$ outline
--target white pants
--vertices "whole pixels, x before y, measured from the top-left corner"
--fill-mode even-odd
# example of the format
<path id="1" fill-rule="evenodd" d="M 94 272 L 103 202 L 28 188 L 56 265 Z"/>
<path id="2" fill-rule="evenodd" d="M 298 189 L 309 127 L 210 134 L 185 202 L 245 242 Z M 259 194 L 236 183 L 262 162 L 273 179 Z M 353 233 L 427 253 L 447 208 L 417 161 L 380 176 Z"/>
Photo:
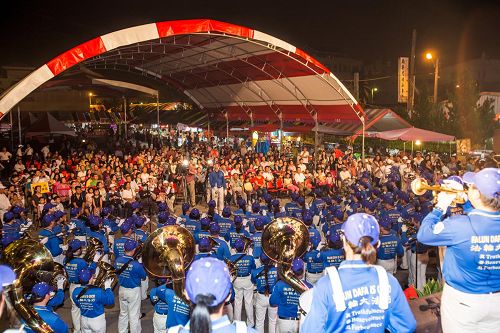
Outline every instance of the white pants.
<path id="1" fill-rule="evenodd" d="M 143 300 L 147 299 L 147 293 L 149 285 L 149 280 L 147 276 L 146 279 L 141 281 L 141 287 L 140 285 L 141 293 L 141 300 Z"/>
<path id="2" fill-rule="evenodd" d="M 313 286 L 324 274 L 324 272 L 318 273 L 311 273 L 307 271 L 306 272 L 306 281 L 312 284 Z"/>
<path id="3" fill-rule="evenodd" d="M 153 323 L 154 333 L 166 333 L 167 331 L 166 325 L 167 315 L 157 314 L 159 313 L 154 312 L 153 319 Z"/>
<path id="4" fill-rule="evenodd" d="M 234 313 L 233 304 L 231 303 L 227 303 L 229 304 L 224 305 L 223 314 L 227 315 L 230 321 L 232 322 L 234 317 Z"/>
<path id="5" fill-rule="evenodd" d="M 299 331 L 299 321 L 297 320 L 287 320 L 279 319 L 278 317 L 278 322 L 277 326 L 278 330 L 278 333 L 298 333 Z"/>
<path id="6" fill-rule="evenodd" d="M 445 283 L 441 300 L 441 317 L 443 333 L 463 333 L 468 332 L 481 333 L 500 332 L 500 293 L 490 294 L 472 294 L 461 292 Z"/>
<path id="7" fill-rule="evenodd" d="M 397 265 L 397 261 L 395 257 L 394 259 L 390 259 L 384 260 L 378 259 L 376 264 L 383 267 L 387 272 L 393 275 L 396 273 Z"/>
<path id="8" fill-rule="evenodd" d="M 80 333 L 81 331 L 81 312 L 79 307 L 74 303 L 72 295 L 75 289 L 81 285 L 77 284 L 71 283 L 69 287 L 69 293 L 71 301 L 71 314 L 73 325 L 73 333 Z"/>
<path id="9" fill-rule="evenodd" d="M 234 283 L 235 296 L 234 305 L 234 320 L 241 321 L 241 317 L 243 301 L 243 299 L 245 303 L 245 307 L 247 318 L 247 324 L 250 328 L 254 326 L 253 308 L 253 285 L 250 276 L 245 277 L 237 277 Z"/>
<path id="10" fill-rule="evenodd" d="M 264 333 L 264 325 L 266 317 L 266 312 L 267 310 L 268 322 L 268 333 L 275 333 L 276 329 L 277 311 L 277 307 L 271 307 L 269 303 L 269 297 L 259 293 L 256 294 L 255 315 L 256 316 L 255 323 L 255 329 L 260 333 Z"/>
<path id="11" fill-rule="evenodd" d="M 412 252 L 410 256 L 409 275 L 409 280 L 408 285 L 414 285 L 415 288 L 422 291 L 424 286 L 426 282 L 426 272 L 427 264 L 420 261 L 416 262 L 416 258 L 417 254 Z M 415 285 L 415 278 L 417 281 L 417 285 Z"/>
<path id="12" fill-rule="evenodd" d="M 224 207 L 224 188 L 219 188 L 215 187 L 217 188 L 211 188 L 211 194 L 212 200 L 215 200 L 216 202 L 216 209 L 219 214 L 221 214 Z"/>
<path id="13" fill-rule="evenodd" d="M 84 333 L 105 333 L 106 331 L 106 322 L 105 315 L 103 314 L 94 318 L 90 318 L 82 316 L 81 319 L 81 332 Z"/>
<path id="14" fill-rule="evenodd" d="M 118 321 L 118 333 L 129 333 L 128 328 L 130 324 L 130 333 L 141 333 L 141 327 L 140 318 L 141 312 L 140 308 L 141 304 L 141 296 L 140 287 L 132 288 L 125 288 L 120 286 L 119 291 L 119 297 L 120 311 Z"/>
<path id="15" fill-rule="evenodd" d="M 402 258 L 401 267 L 403 269 L 408 269 L 409 267 L 409 263 L 411 251 L 405 249 L 404 254 Z"/>

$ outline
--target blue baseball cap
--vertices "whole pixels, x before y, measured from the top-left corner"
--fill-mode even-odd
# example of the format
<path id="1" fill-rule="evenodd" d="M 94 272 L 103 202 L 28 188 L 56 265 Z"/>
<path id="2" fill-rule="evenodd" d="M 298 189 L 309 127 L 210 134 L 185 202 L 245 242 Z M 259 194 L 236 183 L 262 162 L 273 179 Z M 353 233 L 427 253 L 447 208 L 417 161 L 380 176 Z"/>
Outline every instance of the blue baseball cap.
<path id="1" fill-rule="evenodd" d="M 315 249 L 320 243 L 321 241 L 321 236 L 318 235 L 320 234 L 314 234 L 314 236 L 310 237 L 310 242 Z"/>
<path id="2" fill-rule="evenodd" d="M 254 202 L 251 207 L 252 208 L 252 212 L 257 213 L 260 211 L 260 204 L 258 202 Z"/>
<path id="3" fill-rule="evenodd" d="M 238 215 L 237 214 L 234 218 L 234 223 L 237 224 L 241 224 L 243 221 L 242 217 Z"/>
<path id="4" fill-rule="evenodd" d="M 132 219 L 128 218 L 127 218 L 120 227 L 121 232 L 123 233 L 127 233 L 131 229 L 133 224 L 134 224 Z"/>
<path id="5" fill-rule="evenodd" d="M 204 251 L 209 251 L 211 248 L 211 244 L 210 240 L 206 237 L 204 237 L 200 239 L 199 242 L 198 247 L 199 245 L 199 250 Z"/>
<path id="6" fill-rule="evenodd" d="M 216 206 L 216 204 L 215 200 L 210 200 L 208 203 L 208 207 L 213 208 L 217 207 Z"/>
<path id="7" fill-rule="evenodd" d="M 274 207 L 279 207 L 280 205 L 280 201 L 278 199 L 274 199 L 271 201 L 271 205 Z"/>
<path id="8" fill-rule="evenodd" d="M 146 218 L 143 216 L 137 216 L 137 218 L 135 220 L 135 226 L 138 228 L 142 227 L 146 221 Z"/>
<path id="9" fill-rule="evenodd" d="M 463 175 L 463 181 L 468 184 L 473 184 L 479 191 L 483 195 L 490 198 L 498 198 L 500 190 L 500 169 L 496 168 L 486 168 L 476 173 L 472 172 L 468 172 Z"/>
<path id="10" fill-rule="evenodd" d="M 209 226 L 211 221 L 210 220 L 208 217 L 205 217 L 200 220 L 200 224 L 201 226 L 205 226 L 205 227 Z"/>
<path id="11" fill-rule="evenodd" d="M 170 216 L 170 218 L 169 216 L 165 224 L 168 225 L 175 225 L 176 223 L 176 219 L 174 217 Z"/>
<path id="12" fill-rule="evenodd" d="M 303 272 L 304 268 L 304 261 L 300 258 L 295 258 L 292 263 L 291 268 L 292 272 L 297 273 Z"/>
<path id="13" fill-rule="evenodd" d="M 158 221 L 162 223 L 165 223 L 169 217 L 169 215 L 166 211 L 162 211 L 158 213 Z"/>
<path id="14" fill-rule="evenodd" d="M 82 268 L 78 274 L 79 281 L 84 284 L 88 284 L 93 274 L 93 272 L 92 270 L 87 268 Z"/>
<path id="15" fill-rule="evenodd" d="M 297 199 L 297 203 L 301 205 L 304 205 L 305 203 L 305 198 L 301 196 Z"/>
<path id="16" fill-rule="evenodd" d="M 246 201 L 244 199 L 240 198 L 237 203 L 238 203 L 238 206 L 243 209 L 244 208 L 246 207 Z"/>
<path id="17" fill-rule="evenodd" d="M 101 214 L 102 216 L 110 214 L 112 211 L 113 210 L 109 207 L 104 207 L 101 212 Z"/>
<path id="18" fill-rule="evenodd" d="M 161 212 L 166 211 L 168 208 L 166 203 L 164 202 L 159 202 L 157 206 L 158 207 L 158 211 Z"/>
<path id="19" fill-rule="evenodd" d="M 68 246 L 71 251 L 74 252 L 86 245 L 85 241 L 83 241 L 76 239 L 74 239 L 69 242 Z"/>
<path id="20" fill-rule="evenodd" d="M 379 223 L 380 227 L 384 228 L 385 229 L 390 229 L 392 226 L 392 222 L 388 215 L 384 214 L 385 215 L 381 215 L 379 219 Z"/>
<path id="21" fill-rule="evenodd" d="M 220 233 L 220 227 L 217 222 L 213 222 L 211 223 L 209 228 L 210 232 L 211 235 L 215 235 Z"/>
<path id="22" fill-rule="evenodd" d="M 311 225 L 313 221 L 313 217 L 312 213 L 308 210 L 303 214 L 303 220 L 304 224 L 305 224 L 309 226 Z"/>
<path id="23" fill-rule="evenodd" d="M 394 205 L 394 197 L 392 193 L 386 193 L 383 197 L 383 201 L 388 204 L 393 205 Z"/>
<path id="24" fill-rule="evenodd" d="M 79 214 L 81 209 L 79 208 L 71 208 L 70 211 L 70 216 L 74 217 L 75 216 Z"/>
<path id="25" fill-rule="evenodd" d="M 190 207 L 189 203 L 183 203 L 182 205 L 182 209 L 183 213 L 186 213 L 190 208 Z"/>
<path id="26" fill-rule="evenodd" d="M 0 265 L 0 293 L 2 292 L 3 288 L 4 287 L 12 284 L 16 278 L 16 274 L 15 273 L 9 266 L 5 265 Z"/>
<path id="27" fill-rule="evenodd" d="M 234 242 L 234 246 L 233 247 L 238 251 L 242 251 L 244 250 L 245 242 L 244 243 L 243 239 L 240 238 L 238 239 Z"/>
<path id="28" fill-rule="evenodd" d="M 350 216 L 342 226 L 343 233 L 349 242 L 359 247 L 361 237 L 368 236 L 372 238 L 371 244 L 376 245 L 379 239 L 379 225 L 376 219 L 371 215 L 363 213 L 356 213 Z"/>
<path id="29" fill-rule="evenodd" d="M 200 218 L 200 213 L 198 209 L 197 208 L 193 208 L 190 213 L 189 216 L 190 219 L 194 219 L 196 220 Z"/>
<path id="30" fill-rule="evenodd" d="M 5 213 L 3 217 L 4 222 L 8 222 L 12 221 L 15 217 L 15 213 L 11 211 L 9 211 Z"/>
<path id="31" fill-rule="evenodd" d="M 299 196 L 296 192 L 292 192 L 290 195 L 290 196 L 292 200 L 292 201 L 296 201 L 299 197 Z"/>
<path id="32" fill-rule="evenodd" d="M 56 289 L 55 288 L 48 284 L 44 282 L 38 282 L 40 283 L 35 284 L 32 289 L 32 293 L 37 297 L 39 298 L 44 297 L 51 292 L 52 292 Z"/>
<path id="33" fill-rule="evenodd" d="M 51 214 L 47 214 L 43 217 L 42 222 L 42 226 L 45 227 L 50 225 L 55 219 L 55 217 Z"/>
<path id="34" fill-rule="evenodd" d="M 258 217 L 260 218 L 255 219 L 254 224 L 255 228 L 259 230 L 261 230 L 264 226 L 264 222 L 263 218 L 262 218 Z"/>
<path id="35" fill-rule="evenodd" d="M 136 201 L 135 201 L 131 203 L 131 206 L 132 210 L 135 210 L 140 208 L 141 207 L 141 203 Z"/>
<path id="36" fill-rule="evenodd" d="M 96 216 L 90 216 L 88 220 L 88 222 L 91 226 L 96 227 L 100 225 L 102 221 L 102 219 Z"/>
<path id="37" fill-rule="evenodd" d="M 344 217 L 344 213 L 341 209 L 337 209 L 334 213 L 333 215 L 335 219 L 342 220 Z"/>
<path id="38" fill-rule="evenodd" d="M 231 211 L 230 207 L 226 206 L 226 208 L 225 206 L 222 212 L 222 216 L 226 218 L 229 218 L 231 215 Z"/>
<path id="39" fill-rule="evenodd" d="M 332 242 L 333 243 L 337 242 L 341 240 L 340 236 L 336 231 L 332 230 L 331 231 L 328 236 L 328 241 Z"/>
<path id="40" fill-rule="evenodd" d="M 13 206 L 11 210 L 14 214 L 18 215 L 24 212 L 26 212 L 26 210 L 25 209 L 21 207 L 16 205 L 17 206 Z"/>
<path id="41" fill-rule="evenodd" d="M 126 241 L 124 245 L 124 250 L 127 252 L 134 250 L 138 245 L 137 241 L 130 239 Z"/>
<path id="42" fill-rule="evenodd" d="M 210 294 L 214 296 L 214 300 L 210 306 L 215 306 L 224 302 L 228 296 L 232 288 L 231 277 L 230 279 L 229 271 L 225 263 L 215 258 L 208 257 L 206 258 L 202 258 L 193 262 L 188 271 L 186 277 L 186 293 L 191 301 L 196 304 L 196 295 L 206 295 Z"/>

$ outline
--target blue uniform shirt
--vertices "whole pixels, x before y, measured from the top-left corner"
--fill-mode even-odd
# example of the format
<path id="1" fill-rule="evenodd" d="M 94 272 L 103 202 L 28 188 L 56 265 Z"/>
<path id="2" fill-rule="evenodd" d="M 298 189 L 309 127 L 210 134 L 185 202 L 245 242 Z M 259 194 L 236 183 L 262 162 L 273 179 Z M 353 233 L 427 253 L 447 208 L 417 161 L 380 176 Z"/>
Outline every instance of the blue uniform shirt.
<path id="1" fill-rule="evenodd" d="M 313 226 L 308 227 L 308 228 L 310 239 L 321 239 L 321 237 L 320 232 Z"/>
<path id="2" fill-rule="evenodd" d="M 146 273 L 142 264 L 135 260 L 132 260 L 125 270 L 119 275 L 118 280 L 120 286 L 127 288 L 135 288 L 141 286 L 141 280 L 144 280 L 146 277 Z M 116 259 L 115 268 L 118 270 L 133 257 L 125 255 Z"/>
<path id="3" fill-rule="evenodd" d="M 115 219 L 112 219 L 108 217 L 103 219 L 103 225 L 109 227 L 111 231 L 111 232 L 115 233 L 118 231 L 119 227 Z"/>
<path id="4" fill-rule="evenodd" d="M 342 248 L 338 249 L 328 248 L 329 249 L 321 250 L 320 253 L 320 257 L 325 267 L 329 267 L 334 266 L 338 268 L 340 264 L 345 258 L 344 251 Z"/>
<path id="5" fill-rule="evenodd" d="M 291 217 L 302 218 L 302 207 L 298 204 L 294 202 L 288 202 L 290 203 L 286 203 L 284 207 L 286 212 L 287 216 Z"/>
<path id="6" fill-rule="evenodd" d="M 75 227 L 73 230 L 73 232 L 75 236 L 85 236 L 87 231 L 87 228 L 84 221 L 80 219 L 74 218 L 73 218 L 69 221 L 75 225 Z"/>
<path id="7" fill-rule="evenodd" d="M 165 292 L 167 288 L 165 284 L 164 284 L 150 290 L 150 299 L 154 307 L 155 312 L 162 315 L 167 315 L 168 311 L 168 305 L 165 301 L 161 300 L 159 295 L 164 295 Z"/>
<path id="8" fill-rule="evenodd" d="M 209 257 L 217 258 L 218 260 L 217 254 L 210 252 L 201 252 L 194 255 L 193 261 L 200 260 L 198 259 Z"/>
<path id="9" fill-rule="evenodd" d="M 149 234 L 143 230 L 139 229 L 136 229 L 138 230 L 135 230 L 132 236 L 135 240 L 141 243 L 145 243 L 146 239 L 148 238 Z"/>
<path id="10" fill-rule="evenodd" d="M 14 220 L 10 223 L 4 223 L 2 230 L 2 237 L 10 236 L 12 240 L 18 240 L 20 237 L 20 225 L 21 224 Z"/>
<path id="11" fill-rule="evenodd" d="M 220 217 L 217 222 L 220 228 L 220 234 L 223 238 L 232 227 L 233 229 L 234 224 L 232 220 L 227 218 L 221 217 Z"/>
<path id="12" fill-rule="evenodd" d="M 163 301 L 167 303 L 168 309 L 167 319 L 166 326 L 168 328 L 179 325 L 185 325 L 189 320 L 190 313 L 190 309 L 189 305 L 185 303 L 182 299 L 178 297 L 172 289 L 166 288 L 164 294 L 158 294 L 158 297 Z"/>
<path id="13" fill-rule="evenodd" d="M 82 258 L 75 257 L 65 263 L 64 267 L 67 273 L 69 282 L 74 284 L 78 284 L 80 283 L 78 275 L 80 271 L 84 268 L 89 268 L 95 271 L 96 267 L 96 263 L 93 262 L 89 264 Z"/>
<path id="14" fill-rule="evenodd" d="M 198 244 L 200 239 L 207 236 L 210 236 L 210 232 L 205 230 L 198 230 L 194 233 L 193 237 L 194 236 L 195 243 Z"/>
<path id="15" fill-rule="evenodd" d="M 276 284 L 269 300 L 270 305 L 274 307 L 278 306 L 278 317 L 294 318 L 298 318 L 298 307 L 300 294 L 294 289 L 285 282 L 280 279 Z M 311 289 L 312 285 L 306 281 L 302 281 Z M 323 330 L 318 330 L 315 332 L 320 332 Z M 314 332 L 312 331 L 303 331 L 306 332 Z"/>
<path id="16" fill-rule="evenodd" d="M 251 237 L 251 238 L 253 241 L 253 257 L 255 258 L 259 258 L 262 252 L 262 246 L 261 242 L 262 236 L 262 231 L 256 231 Z"/>
<path id="17" fill-rule="evenodd" d="M 34 306 L 35 311 L 39 314 L 43 321 L 49 325 L 55 333 L 67 333 L 69 330 L 67 325 L 59 316 L 46 306 Z M 32 333 L 35 332 L 27 326 L 25 326 L 24 329 L 26 333 Z"/>
<path id="18" fill-rule="evenodd" d="M 226 181 L 224 175 L 224 173 L 220 170 L 218 171 L 213 171 L 209 173 L 209 183 L 212 188 L 226 188 Z"/>
<path id="19" fill-rule="evenodd" d="M 394 259 L 397 255 L 401 257 L 404 253 L 404 249 L 402 245 L 401 239 L 393 233 L 390 233 L 386 235 L 380 234 L 380 244 L 377 250 L 377 258 L 381 260 L 385 260 Z"/>
<path id="20" fill-rule="evenodd" d="M 278 276 L 276 267 L 272 266 L 268 266 L 267 281 L 266 280 L 266 275 L 264 272 L 265 266 L 260 266 L 259 268 L 252 270 L 251 276 L 251 280 L 256 286 L 257 291 L 260 293 L 264 293 L 266 290 L 266 283 L 268 287 L 268 292 L 271 293 L 277 281 Z"/>
<path id="21" fill-rule="evenodd" d="M 229 242 L 230 247 L 234 247 L 234 243 L 243 235 L 247 237 L 250 237 L 250 235 L 248 231 L 247 231 L 242 227 L 239 232 L 234 228 L 229 230 L 225 237 L 225 240 Z"/>
<path id="22" fill-rule="evenodd" d="M 311 208 L 313 215 L 321 215 L 321 214 L 323 210 L 326 206 L 326 204 L 324 200 L 320 198 L 318 198 L 314 200 L 311 205 Z"/>
<path id="23" fill-rule="evenodd" d="M 64 290 L 60 289 L 58 289 L 53 297 L 48 301 L 47 306 L 48 309 L 53 310 L 54 307 L 58 307 L 62 305 L 64 302 Z"/>
<path id="24" fill-rule="evenodd" d="M 500 291 L 500 265 L 498 259 L 500 255 L 500 212 L 488 212 L 476 209 L 471 210 L 467 215 L 456 215 L 441 221 L 442 211 L 435 209 L 424 218 L 417 235 L 418 241 L 428 245 L 437 246 L 447 246 L 446 254 L 443 265 L 443 275 L 447 284 L 460 291 L 473 294 L 483 294 Z"/>
<path id="25" fill-rule="evenodd" d="M 315 284 L 311 308 L 301 329 L 305 332 L 370 332 L 384 333 L 386 328 L 391 332 L 405 333 L 414 331 L 416 327 L 416 322 L 399 283 L 392 275 L 388 274 L 388 281 L 390 285 L 389 298 L 389 306 L 386 311 L 379 308 L 378 276 L 376 270 L 360 260 L 343 261 L 338 270 L 344 294 L 346 310 L 341 312 L 336 311 L 330 279 L 327 275 L 323 277 Z"/>
<path id="26" fill-rule="evenodd" d="M 39 231 L 39 235 L 43 237 L 48 237 L 48 241 L 44 244 L 45 246 L 49 251 L 52 255 L 54 257 L 55 257 L 61 254 L 63 250 L 62 250 L 60 246 L 63 242 L 62 239 L 55 235 L 57 234 L 52 231 L 52 230 L 44 228 Z"/>
<path id="27" fill-rule="evenodd" d="M 222 239 L 217 238 L 213 238 L 218 244 L 218 246 L 216 248 L 216 254 L 218 259 L 221 260 L 227 259 L 229 258 L 231 254 L 230 253 L 229 247 L 226 241 Z"/>
<path id="28" fill-rule="evenodd" d="M 184 225 L 184 227 L 193 235 L 202 228 L 201 227 L 199 220 L 195 220 L 187 219 Z"/>
<path id="29" fill-rule="evenodd" d="M 114 297 L 113 292 L 111 288 L 104 290 L 98 287 L 91 286 L 79 299 L 78 296 L 85 287 L 81 286 L 82 287 L 78 287 L 73 291 L 72 298 L 74 302 L 81 311 L 81 315 L 88 318 L 94 318 L 99 316 L 103 314 L 105 310 L 104 307 L 107 306 L 114 305 Z"/>
<path id="30" fill-rule="evenodd" d="M 124 245 L 126 241 L 131 239 L 133 239 L 127 236 L 124 236 L 120 238 L 116 240 L 115 239 L 113 253 L 114 251 L 115 258 L 117 258 L 124 255 Z"/>
<path id="31" fill-rule="evenodd" d="M 311 273 L 319 273 L 323 272 L 324 268 L 325 267 L 324 262 L 320 255 L 320 251 L 314 249 L 309 251 L 304 255 L 304 260 L 306 263 L 306 270 Z"/>
<path id="32" fill-rule="evenodd" d="M 250 275 L 252 270 L 255 269 L 255 262 L 253 257 L 247 254 L 241 253 L 237 253 L 229 257 L 230 261 L 236 264 L 237 270 L 237 276 L 240 277 L 248 276 Z M 240 259 L 237 261 L 235 260 Z"/>

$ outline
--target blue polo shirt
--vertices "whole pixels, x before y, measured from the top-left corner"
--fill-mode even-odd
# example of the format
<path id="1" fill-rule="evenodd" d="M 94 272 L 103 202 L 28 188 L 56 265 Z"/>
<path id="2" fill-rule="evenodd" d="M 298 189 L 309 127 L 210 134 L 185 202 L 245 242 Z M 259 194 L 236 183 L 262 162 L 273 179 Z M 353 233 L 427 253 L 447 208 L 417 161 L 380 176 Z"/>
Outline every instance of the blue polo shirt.
<path id="1" fill-rule="evenodd" d="M 381 260 L 386 260 L 393 259 L 397 256 L 402 256 L 404 253 L 404 249 L 402 245 L 401 239 L 393 233 L 390 233 L 386 235 L 380 234 L 380 244 L 377 250 L 377 258 Z"/>
<path id="2" fill-rule="evenodd" d="M 104 307 L 107 306 L 114 305 L 114 296 L 113 292 L 111 288 L 104 290 L 98 287 L 90 287 L 79 299 L 78 296 L 80 292 L 86 287 L 82 286 L 78 287 L 73 291 L 72 298 L 74 302 L 81 311 L 81 315 L 88 318 L 94 318 L 99 316 L 103 314 L 105 310 Z"/>
<path id="3" fill-rule="evenodd" d="M 42 320 L 50 326 L 55 333 L 66 333 L 70 330 L 67 325 L 59 316 L 46 306 L 34 306 L 35 311 L 39 314 Z M 30 333 L 35 333 L 27 326 L 24 327 L 25 332 Z"/>
<path id="4" fill-rule="evenodd" d="M 167 315 L 168 311 L 168 304 L 159 297 L 164 294 L 167 288 L 165 284 L 163 284 L 150 290 L 150 299 L 154 307 L 155 312 L 162 315 Z"/>
<path id="5" fill-rule="evenodd" d="M 237 270 L 237 276 L 240 277 L 248 276 L 250 275 L 252 270 L 255 269 L 255 262 L 253 257 L 247 254 L 240 253 L 236 253 L 229 258 L 230 261 L 236 264 Z M 238 259 L 240 259 L 236 262 L 234 262 Z"/>
<path id="6" fill-rule="evenodd" d="M 164 294 L 158 294 L 158 297 L 163 301 L 167 303 L 168 309 L 167 319 L 166 326 L 168 328 L 175 326 L 181 325 L 185 325 L 189 320 L 190 313 L 190 309 L 189 305 L 185 303 L 182 299 L 178 297 L 172 289 L 166 288 Z"/>
<path id="7" fill-rule="evenodd" d="M 133 288 L 140 287 L 142 280 L 146 279 L 146 273 L 142 264 L 135 260 L 132 260 L 125 270 L 119 275 L 118 280 L 120 286 L 127 288 Z M 115 266 L 116 270 L 120 270 L 123 265 L 129 261 L 132 257 L 125 255 L 116 259 Z"/>
<path id="8" fill-rule="evenodd" d="M 285 282 L 280 279 L 276 284 L 270 297 L 269 302 L 272 307 L 278 307 L 278 316 L 285 318 L 298 318 L 298 308 L 300 293 L 299 293 Z M 306 281 L 302 282 L 312 289 L 312 285 Z M 315 332 L 320 332 L 323 330 L 318 330 Z M 306 332 L 314 332 L 312 331 L 303 331 Z"/>

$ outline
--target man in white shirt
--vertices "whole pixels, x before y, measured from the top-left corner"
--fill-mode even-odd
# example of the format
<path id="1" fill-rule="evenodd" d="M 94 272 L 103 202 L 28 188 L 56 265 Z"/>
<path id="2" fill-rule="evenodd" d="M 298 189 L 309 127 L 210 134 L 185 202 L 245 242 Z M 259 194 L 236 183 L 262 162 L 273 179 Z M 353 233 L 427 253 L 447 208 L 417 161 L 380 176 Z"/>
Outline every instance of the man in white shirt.
<path id="1" fill-rule="evenodd" d="M 8 148 L 4 147 L 3 147 L 1 152 L 0 150 L 0 162 L 7 162 L 11 159 L 12 155 L 7 149 Z"/>
<path id="2" fill-rule="evenodd" d="M 19 173 L 23 172 L 25 170 L 25 166 L 23 164 L 21 160 L 19 160 L 14 166 L 14 170 L 18 172 Z"/>
<path id="3" fill-rule="evenodd" d="M 18 148 L 16 154 L 18 158 L 22 158 L 22 157 L 24 154 L 22 147 L 23 149 L 23 145 L 18 145 Z"/>
<path id="4" fill-rule="evenodd" d="M 50 152 L 50 148 L 49 145 L 44 146 L 41 150 L 41 152 L 44 158 L 44 160 L 46 160 Z"/>
<path id="5" fill-rule="evenodd" d="M 299 155 L 299 162 L 301 162 L 307 166 L 309 162 L 309 156 L 310 156 L 309 152 L 305 146 Z"/>
<path id="6" fill-rule="evenodd" d="M 10 209 L 11 205 L 10 201 L 5 193 L 5 191 L 6 187 L 1 183 L 0 184 L 0 218 L 3 222 L 3 215 Z"/>
<path id="7" fill-rule="evenodd" d="M 29 145 L 31 144 L 27 144 L 27 147 L 25 152 L 26 158 L 27 160 L 31 160 L 32 158 L 33 152 L 33 148 Z"/>
<path id="8" fill-rule="evenodd" d="M 274 179 L 274 177 L 271 171 L 269 166 L 266 166 L 265 169 L 264 173 L 263 171 L 263 176 L 266 182 L 272 182 Z"/>
<path id="9" fill-rule="evenodd" d="M 349 183 L 352 178 L 351 173 L 348 171 L 346 166 L 342 166 L 342 169 L 340 173 L 339 172 L 339 176 L 342 182 L 346 182 Z"/>

